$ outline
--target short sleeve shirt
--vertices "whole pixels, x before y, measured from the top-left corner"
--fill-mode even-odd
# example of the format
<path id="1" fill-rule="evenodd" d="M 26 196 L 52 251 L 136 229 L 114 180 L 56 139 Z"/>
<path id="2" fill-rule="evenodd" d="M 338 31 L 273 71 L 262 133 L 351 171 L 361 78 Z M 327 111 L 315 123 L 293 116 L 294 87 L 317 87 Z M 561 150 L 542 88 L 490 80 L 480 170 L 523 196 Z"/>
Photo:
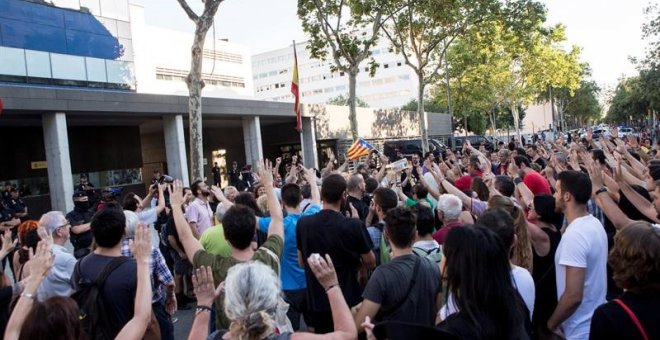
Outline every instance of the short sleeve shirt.
<path id="1" fill-rule="evenodd" d="M 228 270 L 233 266 L 242 262 L 231 257 L 228 257 L 215 255 L 205 250 L 198 250 L 193 257 L 193 264 L 196 269 L 202 266 L 211 266 L 215 283 L 223 282 L 226 278 Z M 271 235 L 261 247 L 255 251 L 252 260 L 261 262 L 273 269 L 279 276 L 279 263 L 282 255 L 283 241 L 281 237 L 277 235 Z M 222 308 L 224 299 L 224 294 L 222 294 L 215 300 L 215 304 L 218 311 L 216 318 L 216 323 L 220 328 L 229 329 L 230 321 L 225 314 Z"/>
<path id="2" fill-rule="evenodd" d="M 214 255 L 218 255 L 227 257 L 231 256 L 231 248 L 227 240 L 225 239 L 223 226 L 219 224 L 208 229 L 201 235 L 200 242 L 203 248 Z"/>
<path id="3" fill-rule="evenodd" d="M 204 202 L 197 197 L 187 208 L 185 216 L 188 223 L 196 223 L 196 227 L 199 233 L 202 234 L 209 228 L 213 225 L 213 212 L 208 202 Z"/>

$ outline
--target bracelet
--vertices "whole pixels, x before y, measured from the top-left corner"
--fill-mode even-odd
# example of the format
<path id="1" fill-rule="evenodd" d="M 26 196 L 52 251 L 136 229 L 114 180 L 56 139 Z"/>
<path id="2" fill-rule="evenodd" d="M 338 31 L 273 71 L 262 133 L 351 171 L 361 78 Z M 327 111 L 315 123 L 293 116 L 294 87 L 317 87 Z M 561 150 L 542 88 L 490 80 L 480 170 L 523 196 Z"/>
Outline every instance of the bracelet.
<path id="1" fill-rule="evenodd" d="M 326 290 L 326 293 L 332 289 L 332 288 L 337 287 L 340 285 L 338 284 L 334 284 L 330 285 Z"/>
<path id="2" fill-rule="evenodd" d="M 607 192 L 608 191 L 606 187 L 602 186 L 604 187 L 602 187 L 596 191 L 595 195 L 597 196 L 598 195 L 604 192 Z"/>
<path id="3" fill-rule="evenodd" d="M 212 312 L 212 308 L 208 306 L 202 305 L 197 305 L 196 308 L 196 312 L 199 313 L 205 311 Z"/>
<path id="4" fill-rule="evenodd" d="M 20 297 L 22 297 L 30 299 L 34 301 L 36 300 L 36 295 L 34 294 L 26 293 L 24 292 L 20 294 Z"/>

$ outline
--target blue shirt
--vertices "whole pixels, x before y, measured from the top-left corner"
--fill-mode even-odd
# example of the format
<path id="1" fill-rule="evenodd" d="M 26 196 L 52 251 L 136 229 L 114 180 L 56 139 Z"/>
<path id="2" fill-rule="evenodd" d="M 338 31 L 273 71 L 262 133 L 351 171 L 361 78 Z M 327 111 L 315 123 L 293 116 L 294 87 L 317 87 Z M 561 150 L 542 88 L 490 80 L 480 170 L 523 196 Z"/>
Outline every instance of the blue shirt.
<path id="1" fill-rule="evenodd" d="M 306 288 L 306 281 L 304 269 L 299 267 L 296 239 L 296 229 L 297 223 L 300 217 L 316 214 L 321 210 L 320 206 L 316 204 L 312 204 L 301 214 L 288 214 L 284 219 L 284 247 L 281 261 L 280 262 L 280 269 L 282 285 L 282 290 L 300 290 Z M 264 218 L 259 218 L 259 229 L 263 232 L 267 232 L 271 219 L 268 217 Z"/>

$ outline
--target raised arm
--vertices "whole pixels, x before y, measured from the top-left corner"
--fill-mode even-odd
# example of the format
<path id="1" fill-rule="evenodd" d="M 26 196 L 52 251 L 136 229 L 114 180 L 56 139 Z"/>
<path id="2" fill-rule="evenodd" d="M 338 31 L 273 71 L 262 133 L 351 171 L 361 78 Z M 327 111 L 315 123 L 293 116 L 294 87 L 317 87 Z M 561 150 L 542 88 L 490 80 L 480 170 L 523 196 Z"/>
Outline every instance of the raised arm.
<path id="1" fill-rule="evenodd" d="M 152 310 L 151 305 L 152 294 L 150 266 L 150 257 L 152 251 L 150 233 L 147 225 L 141 224 L 136 231 L 135 238 L 133 245 L 133 251 L 137 265 L 137 287 L 134 305 L 134 315 L 118 334 L 115 339 L 120 340 L 126 339 L 133 340 L 139 340 L 143 338 L 151 319 L 151 314 Z"/>
<path id="2" fill-rule="evenodd" d="M 382 154 L 380 158 L 381 162 L 381 167 L 375 177 L 375 178 L 379 183 L 380 184 L 385 175 L 387 167 L 388 163 L 389 165 L 389 159 L 385 156 L 383 155 Z"/>
<path id="3" fill-rule="evenodd" d="M 170 195 L 170 201 L 172 208 L 172 213 L 176 228 L 180 241 L 184 248 L 187 258 L 192 261 L 195 253 L 203 248 L 199 240 L 194 236 L 190 226 L 186 220 L 182 210 L 183 200 L 183 192 L 181 180 L 175 180 L 172 186 L 172 191 Z"/>
<path id="4" fill-rule="evenodd" d="M 468 211 L 472 211 L 472 198 L 467 195 L 450 183 L 450 182 L 440 175 L 439 180 L 439 185 L 444 188 L 447 193 L 457 196 L 461 200 L 463 204 L 467 209 Z"/>
<path id="5" fill-rule="evenodd" d="M 597 204 L 603 211 L 603 212 L 614 225 L 616 229 L 620 229 L 628 225 L 633 222 L 626 214 L 622 212 L 617 203 L 614 202 L 607 192 L 607 191 L 599 193 L 599 190 L 604 187 L 602 179 L 602 171 L 599 167 L 593 166 L 589 168 L 589 172 L 592 182 L 592 196 Z"/>
<path id="6" fill-rule="evenodd" d="M 311 194 L 310 202 L 313 204 L 320 205 L 321 203 L 320 194 L 316 178 L 315 170 L 310 168 L 310 169 L 305 168 L 303 171 L 304 171 L 305 178 L 310 186 Z"/>
<path id="7" fill-rule="evenodd" d="M 268 238 L 272 235 L 277 235 L 284 240 L 283 219 L 283 215 L 282 208 L 274 191 L 273 184 L 272 165 L 267 159 L 266 162 L 260 161 L 259 163 L 258 172 L 261 178 L 266 192 L 268 209 L 271 218 L 268 230 Z"/>

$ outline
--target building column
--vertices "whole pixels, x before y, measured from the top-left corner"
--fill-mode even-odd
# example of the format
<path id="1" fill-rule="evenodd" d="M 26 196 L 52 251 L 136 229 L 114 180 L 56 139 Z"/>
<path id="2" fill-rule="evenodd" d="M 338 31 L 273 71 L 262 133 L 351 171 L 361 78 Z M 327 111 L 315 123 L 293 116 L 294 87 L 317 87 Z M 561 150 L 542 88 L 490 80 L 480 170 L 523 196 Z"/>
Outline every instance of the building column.
<path id="1" fill-rule="evenodd" d="M 188 163 L 186 154 L 185 139 L 182 115 L 178 115 L 174 116 L 163 116 L 163 127 L 165 142 L 165 147 L 167 163 L 169 175 L 177 179 L 181 179 L 185 187 L 189 186 L 189 182 Z"/>
<path id="2" fill-rule="evenodd" d="M 305 167 L 310 168 L 310 167 L 319 169 L 318 162 L 316 141 L 315 130 L 315 123 L 313 117 L 301 117 L 302 133 L 300 133 L 302 154 L 303 160 Z"/>
<path id="3" fill-rule="evenodd" d="M 244 141 L 245 149 L 246 163 L 252 165 L 254 170 L 259 160 L 263 159 L 263 151 L 259 116 L 255 116 L 253 117 L 243 117 L 242 120 Z"/>
<path id="4" fill-rule="evenodd" d="M 44 139 L 51 206 L 51 210 L 60 211 L 66 213 L 73 210 L 73 183 L 69 150 L 66 115 L 65 113 L 47 113 L 42 115 Z"/>

